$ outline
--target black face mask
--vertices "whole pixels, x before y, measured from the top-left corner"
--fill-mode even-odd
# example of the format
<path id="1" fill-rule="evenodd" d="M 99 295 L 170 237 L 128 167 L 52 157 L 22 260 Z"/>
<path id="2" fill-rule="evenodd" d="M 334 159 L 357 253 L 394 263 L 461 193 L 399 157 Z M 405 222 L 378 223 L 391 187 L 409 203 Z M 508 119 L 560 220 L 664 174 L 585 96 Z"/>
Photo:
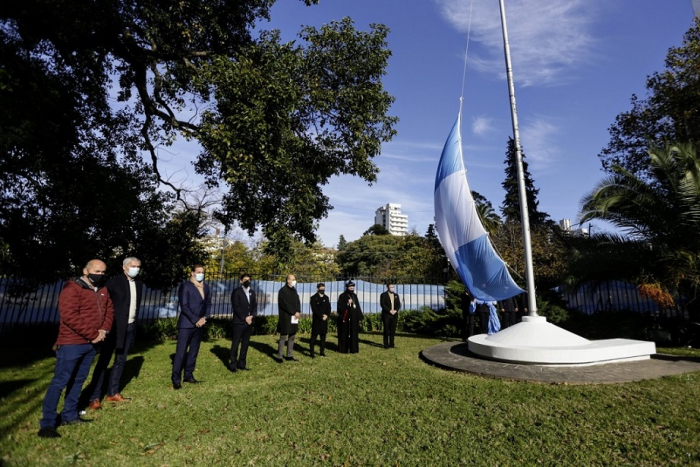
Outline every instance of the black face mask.
<path id="1" fill-rule="evenodd" d="M 88 278 L 93 285 L 93 286 L 97 287 L 101 286 L 105 278 L 105 275 L 101 274 L 88 274 Z"/>
<path id="2" fill-rule="evenodd" d="M 242 284 L 244 288 L 249 288 L 250 286 L 250 281 L 248 280 L 244 281 L 243 280 Z"/>
<path id="3" fill-rule="evenodd" d="M 319 289 L 319 291 L 318 291 L 320 295 L 324 295 L 325 293 L 325 289 Z"/>

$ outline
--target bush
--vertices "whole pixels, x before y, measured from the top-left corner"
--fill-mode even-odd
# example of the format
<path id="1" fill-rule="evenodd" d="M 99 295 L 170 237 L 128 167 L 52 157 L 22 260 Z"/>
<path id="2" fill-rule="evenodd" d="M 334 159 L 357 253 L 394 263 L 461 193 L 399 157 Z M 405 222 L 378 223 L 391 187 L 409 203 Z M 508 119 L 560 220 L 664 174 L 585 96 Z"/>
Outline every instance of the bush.
<path id="1" fill-rule="evenodd" d="M 565 322 L 569 319 L 569 312 L 564 308 L 553 304 L 547 301 L 540 301 L 538 305 L 538 314 L 542 316 L 546 317 L 548 322 L 558 325 Z"/>

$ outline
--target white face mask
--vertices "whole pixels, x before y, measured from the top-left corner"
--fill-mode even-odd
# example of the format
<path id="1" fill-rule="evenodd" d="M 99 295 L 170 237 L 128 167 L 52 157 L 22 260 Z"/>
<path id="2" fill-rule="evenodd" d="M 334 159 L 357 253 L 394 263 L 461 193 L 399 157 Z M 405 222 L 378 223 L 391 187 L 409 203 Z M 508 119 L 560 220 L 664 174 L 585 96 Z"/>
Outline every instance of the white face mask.
<path id="1" fill-rule="evenodd" d="M 295 287 L 297 283 L 297 281 L 296 280 L 292 280 L 290 283 L 290 287 Z"/>
<path id="2" fill-rule="evenodd" d="M 127 275 L 132 278 L 134 278 L 139 274 L 140 270 L 140 268 L 138 267 L 130 267 L 127 272 Z"/>
<path id="3" fill-rule="evenodd" d="M 198 273 L 194 275 L 196 276 L 195 277 L 196 281 L 201 282 L 204 280 L 204 273 Z"/>

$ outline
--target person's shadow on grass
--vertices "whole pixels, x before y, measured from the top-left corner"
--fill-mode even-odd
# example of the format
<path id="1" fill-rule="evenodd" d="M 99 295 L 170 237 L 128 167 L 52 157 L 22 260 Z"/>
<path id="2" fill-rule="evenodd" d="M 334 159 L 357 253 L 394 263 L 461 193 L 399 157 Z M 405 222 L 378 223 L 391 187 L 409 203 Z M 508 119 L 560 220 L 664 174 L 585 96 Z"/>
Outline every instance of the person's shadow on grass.
<path id="1" fill-rule="evenodd" d="M 374 347 L 384 348 L 383 344 L 381 344 L 371 341 L 364 339 L 362 339 L 358 338 L 358 342 L 361 343 Z"/>
<path id="2" fill-rule="evenodd" d="M 258 342 L 251 340 L 249 343 L 249 347 L 253 348 L 272 359 L 276 361 L 277 359 L 277 355 L 276 346 L 269 344 Z"/>
<path id="3" fill-rule="evenodd" d="M 143 364 L 145 360 L 144 357 L 139 355 L 128 359 L 124 366 L 120 384 L 121 389 L 125 388 L 132 380 L 139 377 Z"/>
<path id="4" fill-rule="evenodd" d="M 230 357 L 230 349 L 217 344 L 213 346 L 209 351 L 216 356 L 222 363 L 226 368 L 228 368 Z"/>

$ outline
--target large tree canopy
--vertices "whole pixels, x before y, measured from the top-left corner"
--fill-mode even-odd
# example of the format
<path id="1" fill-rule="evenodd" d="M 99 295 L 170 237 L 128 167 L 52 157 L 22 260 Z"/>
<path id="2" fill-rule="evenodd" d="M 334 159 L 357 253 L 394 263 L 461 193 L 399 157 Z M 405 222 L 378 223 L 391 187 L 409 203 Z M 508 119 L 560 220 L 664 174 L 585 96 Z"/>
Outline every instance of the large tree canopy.
<path id="1" fill-rule="evenodd" d="M 632 109 L 618 115 L 614 123 L 609 129 L 611 140 L 599 155 L 604 169 L 610 173 L 615 172 L 614 166 L 618 166 L 632 173 L 643 177 L 650 176 L 650 167 L 647 151 L 650 143 L 660 144 L 680 141 L 700 143 L 700 19 L 695 18 L 694 26 L 685 34 L 682 46 L 669 49 L 665 62 L 666 70 L 648 76 L 646 84 L 648 96 L 643 100 L 633 94 L 631 101 Z"/>
<path id="2" fill-rule="evenodd" d="M 376 178 L 377 168 L 371 159 L 379 154 L 381 143 L 393 137 L 396 119 L 387 115 L 393 98 L 383 90 L 381 81 L 390 53 L 386 46 L 387 28 L 373 24 L 368 32 L 356 31 L 350 18 L 318 28 L 304 28 L 295 42 L 283 43 L 276 31 L 259 31 L 256 21 L 268 19 L 273 0 L 171 2 L 116 0 L 101 2 L 29 0 L 8 0 L 0 5 L 0 178 L 0 236 L 9 254 L 8 266 L 23 261 L 26 251 L 39 244 L 50 256 L 72 242 L 98 242 L 102 248 L 87 256 L 132 250 L 141 241 L 134 228 L 123 227 L 124 235 L 108 243 L 104 238 L 126 219 L 115 215 L 112 220 L 93 216 L 95 211 L 151 214 L 149 221 L 167 230 L 169 202 L 157 189 L 166 183 L 179 198 L 181 189 L 161 177 L 157 149 L 180 137 L 198 141 L 202 148 L 195 167 L 212 187 L 224 181 L 228 189 L 217 217 L 228 226 L 235 222 L 251 233 L 259 227 L 279 250 L 291 249 L 292 237 L 313 241 L 315 223 L 332 208 L 320 188 L 335 174 L 357 175 L 370 182 Z M 40 222 L 66 226 L 66 231 L 79 231 L 82 235 L 70 238 L 57 231 L 35 235 Z M 55 261 L 65 266 L 85 261 L 88 248 Z"/>

